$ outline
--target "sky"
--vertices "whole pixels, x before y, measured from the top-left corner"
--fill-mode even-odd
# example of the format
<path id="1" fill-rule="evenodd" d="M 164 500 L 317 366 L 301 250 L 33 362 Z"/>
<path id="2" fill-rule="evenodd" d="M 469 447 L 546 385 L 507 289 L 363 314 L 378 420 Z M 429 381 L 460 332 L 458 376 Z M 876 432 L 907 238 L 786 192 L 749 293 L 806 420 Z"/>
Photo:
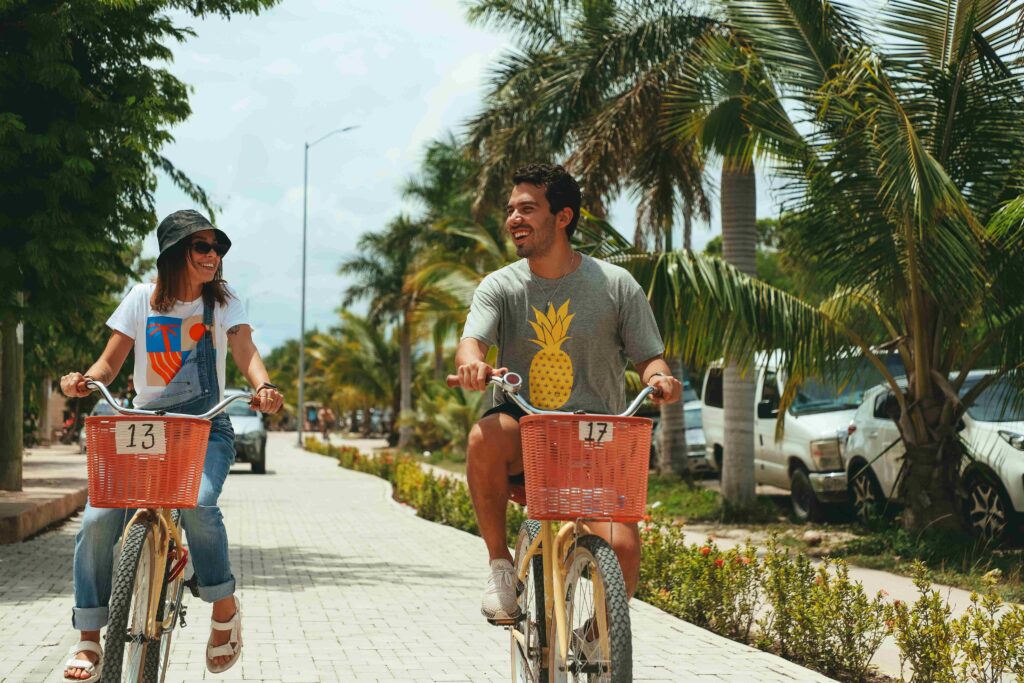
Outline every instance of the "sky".
<path id="1" fill-rule="evenodd" d="M 337 312 L 346 283 L 337 273 L 339 263 L 352 254 L 361 233 L 381 229 L 400 212 L 418 208 L 401 197 L 402 182 L 416 173 L 428 142 L 461 130 L 464 122 L 480 108 L 490 67 L 512 44 L 509 36 L 468 24 L 460 0 L 382 0 L 372 3 L 349 0 L 288 0 L 256 17 L 201 20 L 182 15 L 177 21 L 193 28 L 197 36 L 175 49 L 170 71 L 191 86 L 192 117 L 171 131 L 175 139 L 162 153 L 208 192 L 219 209 L 216 222 L 234 242 L 225 262 L 225 277 L 247 305 L 256 343 L 262 354 L 299 335 L 300 323 L 304 145 L 340 127 L 359 126 L 355 130 L 335 135 L 310 148 L 308 186 L 306 327 L 325 329 L 338 322 Z M 162 176 L 155 196 L 158 219 L 181 208 L 200 208 Z M 610 205 L 610 218 L 623 234 L 632 235 L 635 205 L 626 197 Z M 717 211 L 710 225 L 695 227 L 694 244 L 699 250 L 719 229 Z M 764 181 L 759 184 L 759 215 L 771 215 L 773 208 Z M 145 242 L 144 255 L 157 255 L 155 232 Z"/>

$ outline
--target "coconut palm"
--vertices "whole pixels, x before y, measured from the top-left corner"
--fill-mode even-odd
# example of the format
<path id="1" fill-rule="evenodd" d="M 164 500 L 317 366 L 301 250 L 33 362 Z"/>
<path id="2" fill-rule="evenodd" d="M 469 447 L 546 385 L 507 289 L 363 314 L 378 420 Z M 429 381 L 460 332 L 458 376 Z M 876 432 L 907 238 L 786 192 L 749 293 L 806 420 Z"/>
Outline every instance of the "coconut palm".
<path id="1" fill-rule="evenodd" d="M 369 300 L 369 317 L 374 323 L 393 322 L 397 325 L 399 341 L 400 412 L 412 412 L 413 348 L 416 321 L 417 293 L 406 288 L 406 280 L 414 271 L 417 255 L 425 229 L 423 225 L 405 216 L 399 216 L 390 223 L 385 231 L 365 233 L 357 243 L 358 255 L 346 259 L 339 268 L 340 275 L 355 277 L 355 283 L 347 289 L 343 297 L 343 306 L 347 307 L 360 300 Z M 408 446 L 411 435 L 411 429 L 407 425 L 400 428 L 398 446 Z"/>
<path id="2" fill-rule="evenodd" d="M 689 329 L 673 328 L 690 357 L 708 359 L 725 349 L 726 357 L 748 363 L 755 349 L 780 348 L 786 381 L 782 409 L 792 401 L 796 387 L 809 376 L 824 376 L 843 381 L 842 358 L 853 346 L 871 362 L 896 394 L 900 409 L 899 425 L 907 455 L 900 491 L 907 505 L 904 523 L 918 529 L 962 528 L 966 509 L 958 475 L 967 457 L 956 428 L 967 407 L 998 378 L 1024 388 L 1024 272 L 1011 264 L 1024 242 L 1024 199 L 1021 195 L 1024 148 L 1021 37 L 1012 21 L 1024 4 L 1018 1 L 899 0 L 868 16 L 823 0 L 725 0 L 735 42 L 717 45 L 727 69 L 740 51 L 762 74 L 767 87 L 742 98 L 746 121 L 770 142 L 790 196 L 803 219 L 796 224 L 790 249 L 815 261 L 833 294 L 815 308 L 754 280 L 715 260 L 671 254 L 638 265 L 678 320 L 687 320 Z M 909 372 L 905 389 L 887 369 L 878 354 L 878 345 L 899 350 Z M 995 371 L 961 396 L 967 374 L 984 359 Z M 886 48 L 874 45 L 869 36 L 889 36 Z M 772 91 L 788 98 L 785 111 Z"/>

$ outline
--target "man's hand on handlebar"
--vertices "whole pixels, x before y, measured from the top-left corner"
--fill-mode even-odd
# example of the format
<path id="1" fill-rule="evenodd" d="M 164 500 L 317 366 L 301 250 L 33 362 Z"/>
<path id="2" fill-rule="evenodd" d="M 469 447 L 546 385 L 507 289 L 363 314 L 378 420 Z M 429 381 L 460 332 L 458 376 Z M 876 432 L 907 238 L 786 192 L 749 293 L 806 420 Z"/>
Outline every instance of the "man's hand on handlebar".
<path id="1" fill-rule="evenodd" d="M 60 387 L 64 395 L 73 398 L 83 397 L 88 396 L 92 391 L 86 387 L 87 378 L 82 373 L 76 372 L 72 372 L 61 377 L 60 382 Z"/>
<path id="2" fill-rule="evenodd" d="M 682 392 L 682 386 L 679 380 L 673 377 L 665 375 L 655 375 L 649 379 L 648 386 L 655 388 L 657 390 L 651 397 L 652 402 L 656 404 L 670 404 L 679 400 Z"/>
<path id="3" fill-rule="evenodd" d="M 482 391 L 486 389 L 491 376 L 503 376 L 508 372 L 508 368 L 500 368 L 496 369 L 483 361 L 473 361 L 457 367 L 457 374 L 459 381 L 459 385 L 463 388 L 478 391 Z"/>

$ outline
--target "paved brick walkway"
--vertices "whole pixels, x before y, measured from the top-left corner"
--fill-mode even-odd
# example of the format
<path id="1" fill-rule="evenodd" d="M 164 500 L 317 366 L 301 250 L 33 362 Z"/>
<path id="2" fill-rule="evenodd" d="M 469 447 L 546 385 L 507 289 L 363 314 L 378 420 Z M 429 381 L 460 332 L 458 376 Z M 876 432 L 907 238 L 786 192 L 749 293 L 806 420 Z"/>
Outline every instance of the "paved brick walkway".
<path id="1" fill-rule="evenodd" d="M 295 449 L 294 435 L 270 434 L 268 476 L 251 475 L 243 465 L 229 479 L 222 499 L 232 544 L 233 561 L 243 607 L 245 649 L 240 665 L 220 677 L 207 674 L 202 660 L 210 608 L 194 599 L 189 599 L 189 626 L 177 635 L 169 681 L 338 681 L 353 682 L 508 681 L 509 640 L 505 631 L 488 625 L 479 615 L 478 599 L 486 578 L 483 543 L 472 535 L 424 521 L 390 500 L 388 484 L 376 478 L 341 469 L 331 460 Z M 0 681 L 60 681 L 55 670 L 76 638 L 70 627 L 72 545 L 78 518 L 58 529 L 21 544 L 0 548 Z M 830 680 L 780 659 L 711 634 L 636 601 L 632 608 L 636 681 L 765 682 Z"/>

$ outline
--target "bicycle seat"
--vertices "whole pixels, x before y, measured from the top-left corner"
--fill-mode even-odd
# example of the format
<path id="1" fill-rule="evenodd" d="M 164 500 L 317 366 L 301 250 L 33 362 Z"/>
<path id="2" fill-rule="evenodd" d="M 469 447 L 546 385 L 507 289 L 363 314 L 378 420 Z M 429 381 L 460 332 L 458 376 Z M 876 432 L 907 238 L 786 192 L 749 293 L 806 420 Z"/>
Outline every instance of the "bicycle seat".
<path id="1" fill-rule="evenodd" d="M 508 479 L 509 487 L 509 498 L 511 501 L 521 505 L 526 505 L 526 500 L 525 477 L 523 472 L 515 475 L 510 475 Z"/>

